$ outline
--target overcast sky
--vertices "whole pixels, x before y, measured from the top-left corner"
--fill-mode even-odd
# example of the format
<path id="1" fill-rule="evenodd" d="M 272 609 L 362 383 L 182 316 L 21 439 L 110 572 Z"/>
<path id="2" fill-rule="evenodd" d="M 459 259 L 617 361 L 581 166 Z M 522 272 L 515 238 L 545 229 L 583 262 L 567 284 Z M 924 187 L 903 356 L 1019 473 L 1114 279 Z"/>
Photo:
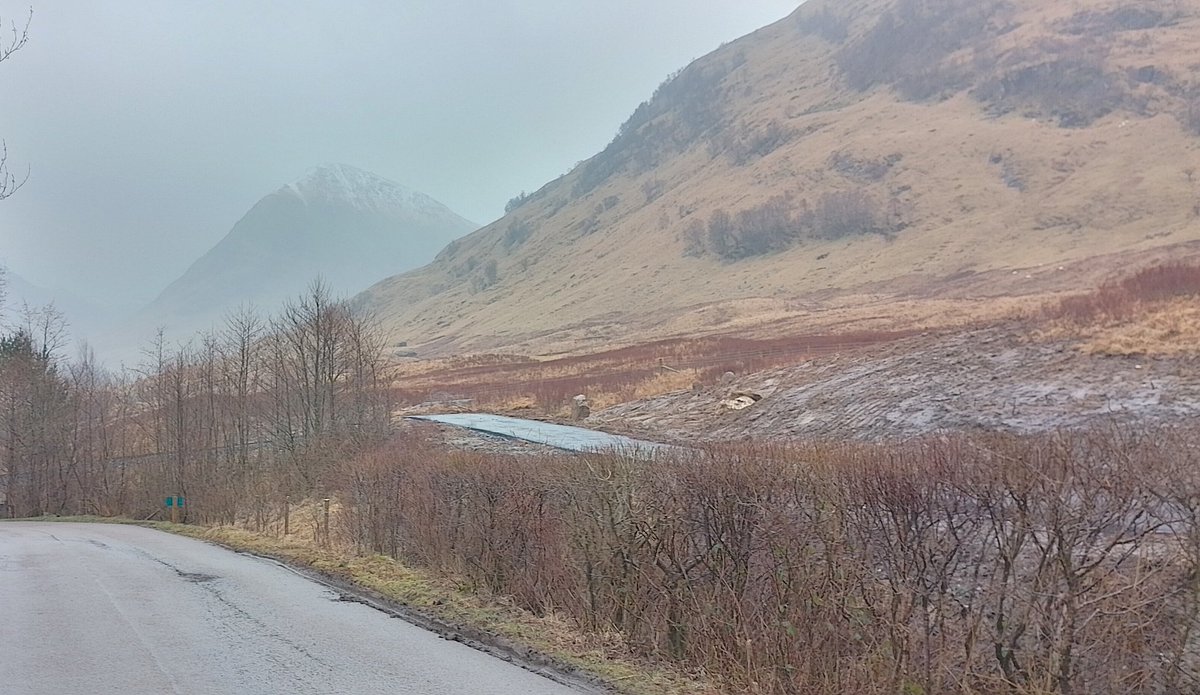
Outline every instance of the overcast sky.
<path id="1" fill-rule="evenodd" d="M 0 261 L 36 284 L 78 293 L 106 305 L 146 302 L 224 235 L 256 200 L 322 162 L 343 162 L 364 168 L 430 194 L 469 219 L 484 224 L 501 215 L 504 203 L 522 189 L 532 191 L 603 148 L 626 117 L 667 75 L 720 45 L 787 15 L 800 0 L 255 0 L 34 0 L 30 43 L 0 67 L 0 131 L 16 169 L 32 171 L 26 188 L 0 204 Z M 0 16 L 21 22 L 29 4 L 0 0 Z"/>

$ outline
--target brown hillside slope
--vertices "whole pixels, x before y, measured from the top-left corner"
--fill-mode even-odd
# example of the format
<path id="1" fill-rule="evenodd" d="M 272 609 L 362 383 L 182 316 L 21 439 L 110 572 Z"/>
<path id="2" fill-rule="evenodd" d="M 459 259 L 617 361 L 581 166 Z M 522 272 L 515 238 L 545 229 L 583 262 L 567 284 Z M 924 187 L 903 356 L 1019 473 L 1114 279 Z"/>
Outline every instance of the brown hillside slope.
<path id="1" fill-rule="evenodd" d="M 729 330 L 780 319 L 827 320 L 831 309 L 852 317 L 869 314 L 931 316 L 958 302 L 1043 293 L 1095 282 L 1127 265 L 1200 252 L 1200 78 L 1200 0 L 848 0 L 810 0 L 791 16 L 697 60 L 667 82 L 623 126 L 608 148 L 523 201 L 505 217 L 446 248 L 430 266 L 380 282 L 358 298 L 383 316 L 399 337 L 427 349 L 586 348 L 616 340 Z"/>

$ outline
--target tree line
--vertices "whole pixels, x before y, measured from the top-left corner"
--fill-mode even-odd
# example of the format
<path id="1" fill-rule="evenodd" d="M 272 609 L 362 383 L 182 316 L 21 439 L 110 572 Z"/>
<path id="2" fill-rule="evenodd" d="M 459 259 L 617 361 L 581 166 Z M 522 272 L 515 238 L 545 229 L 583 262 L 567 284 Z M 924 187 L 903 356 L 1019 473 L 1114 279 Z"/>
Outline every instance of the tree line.
<path id="1" fill-rule="evenodd" d="M 147 516 L 161 508 L 164 495 L 184 495 L 189 519 L 202 523 L 234 523 L 269 498 L 310 494 L 325 484 L 325 473 L 336 458 L 385 437 L 390 425 L 391 391 L 384 351 L 386 341 L 375 320 L 332 296 L 326 286 L 317 282 L 273 316 L 264 318 L 246 308 L 230 314 L 222 325 L 183 344 L 170 344 L 160 330 L 137 367 L 117 371 L 104 368 L 86 346 L 71 360 L 64 358 L 66 327 L 53 308 L 28 312 L 0 335 L 0 494 L 11 515 L 80 514 Z"/>

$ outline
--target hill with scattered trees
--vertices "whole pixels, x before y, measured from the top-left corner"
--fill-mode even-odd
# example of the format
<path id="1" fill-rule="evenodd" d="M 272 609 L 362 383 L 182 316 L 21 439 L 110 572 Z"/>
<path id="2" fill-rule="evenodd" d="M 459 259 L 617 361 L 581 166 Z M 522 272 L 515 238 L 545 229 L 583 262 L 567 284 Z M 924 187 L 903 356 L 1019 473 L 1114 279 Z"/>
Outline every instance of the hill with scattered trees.
<path id="1" fill-rule="evenodd" d="M 398 337 L 429 351 L 502 347 L 585 349 L 624 339 L 729 331 L 777 321 L 833 322 L 835 317 L 982 312 L 995 298 L 1040 295 L 1097 284 L 1118 268 L 1165 256 L 1194 255 L 1200 236 L 1196 153 L 1200 143 L 1200 87 L 1192 67 L 1200 42 L 1200 1 L 1096 0 L 1051 4 L 1029 0 L 811 0 L 786 19 L 724 46 L 674 74 L 628 118 L 606 149 L 537 191 L 513 198 L 504 217 L 443 249 L 429 266 L 382 281 L 357 299 L 381 314 Z"/>

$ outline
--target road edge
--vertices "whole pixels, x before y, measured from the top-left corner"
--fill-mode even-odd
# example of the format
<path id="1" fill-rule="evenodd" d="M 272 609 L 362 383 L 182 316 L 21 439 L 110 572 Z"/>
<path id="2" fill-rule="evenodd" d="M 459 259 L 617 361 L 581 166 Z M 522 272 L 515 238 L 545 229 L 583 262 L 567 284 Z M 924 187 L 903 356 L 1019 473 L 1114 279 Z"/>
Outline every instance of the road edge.
<path id="1" fill-rule="evenodd" d="M 217 528 L 143 520 L 83 516 L 79 517 L 42 517 L 22 519 L 0 519 L 0 525 L 7 522 L 95 523 L 136 526 L 188 538 L 276 565 L 324 587 L 337 594 L 340 600 L 359 603 L 430 632 L 445 640 L 459 643 L 572 689 L 584 695 L 617 695 L 633 692 L 618 687 L 601 676 L 511 638 L 461 622 L 440 616 L 356 582 L 351 578 L 314 566 L 314 562 L 280 553 L 266 552 L 239 544 L 237 540 L 216 535 Z M 267 538 L 238 528 L 239 533 L 258 539 Z"/>
<path id="2" fill-rule="evenodd" d="M 249 556 L 278 565 L 339 594 L 340 600 L 359 603 L 433 633 L 446 640 L 459 643 L 588 695 L 612 695 L 620 691 L 600 677 L 575 667 L 540 651 L 487 631 L 444 619 L 395 600 L 379 592 L 334 574 L 275 555 L 240 549 L 216 540 L 196 538 L 241 554 Z"/>

